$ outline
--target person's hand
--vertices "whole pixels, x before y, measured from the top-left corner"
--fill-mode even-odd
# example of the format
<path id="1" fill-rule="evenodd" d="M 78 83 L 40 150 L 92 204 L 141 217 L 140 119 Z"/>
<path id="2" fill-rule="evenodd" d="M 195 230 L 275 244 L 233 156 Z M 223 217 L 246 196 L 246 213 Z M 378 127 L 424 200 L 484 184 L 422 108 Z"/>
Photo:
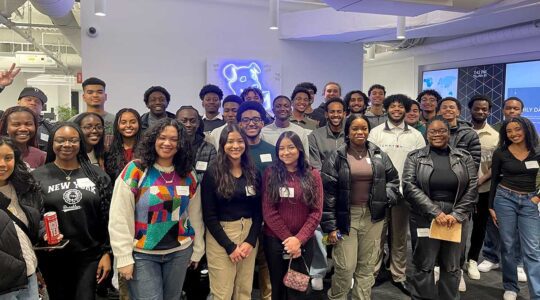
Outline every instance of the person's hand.
<path id="1" fill-rule="evenodd" d="M 291 236 L 283 241 L 282 243 L 284 246 L 285 251 L 295 258 L 294 256 L 299 252 L 301 247 L 301 243 L 299 239 L 294 236 Z"/>
<path id="2" fill-rule="evenodd" d="M 6 87 L 7 86 L 11 85 L 14 79 L 18 74 L 20 72 L 20 68 L 15 69 L 15 63 L 13 63 L 10 68 L 9 70 L 0 72 L 0 86 Z"/>
<path id="3" fill-rule="evenodd" d="M 126 279 L 124 280 L 129 280 L 133 279 L 133 276 L 134 264 L 131 264 L 120 268 L 118 268 L 118 271 L 119 277 Z"/>
<path id="4" fill-rule="evenodd" d="M 63 240 L 64 237 L 63 234 L 60 234 L 58 238 L 59 242 Z M 48 240 L 47 234 L 44 234 L 43 239 L 43 240 L 47 242 Z"/>
<path id="5" fill-rule="evenodd" d="M 199 262 L 191 261 L 190 264 L 189 268 L 190 268 L 194 270 L 196 270 L 198 267 Z"/>
<path id="6" fill-rule="evenodd" d="M 445 213 L 441 212 L 435 219 L 438 225 L 443 226 L 447 226 L 447 222 L 446 215 Z"/>
<path id="7" fill-rule="evenodd" d="M 243 254 L 238 245 L 233 252 L 229 256 L 231 260 L 233 263 L 237 263 L 241 261 L 243 258 L 242 254 Z"/>
<path id="8" fill-rule="evenodd" d="M 96 279 L 98 284 L 102 282 L 105 278 L 106 279 L 109 274 L 111 270 L 111 261 L 109 253 L 105 253 L 101 258 L 98 264 L 97 272 L 96 275 Z"/>
<path id="9" fill-rule="evenodd" d="M 533 203 L 538 205 L 540 202 L 540 197 L 539 197 L 535 195 L 535 196 L 532 197 L 531 200 Z"/>
<path id="10" fill-rule="evenodd" d="M 242 253 L 243 258 L 247 258 L 251 253 L 253 249 L 253 246 L 250 244 L 246 242 L 243 242 L 239 247 L 239 248 Z"/>
<path id="11" fill-rule="evenodd" d="M 328 234 L 328 238 L 327 239 L 328 243 L 333 245 L 337 244 L 339 240 L 337 236 L 338 230 L 334 230 Z"/>
<path id="12" fill-rule="evenodd" d="M 489 209 L 489 212 L 492 218 L 493 222 L 496 227 L 500 227 L 498 225 L 497 215 L 496 217 L 496 211 L 495 213 L 494 209 Z"/>
<path id="13" fill-rule="evenodd" d="M 459 223 L 455 217 L 449 214 L 447 216 L 446 214 L 446 219 L 448 228 L 451 228 L 454 224 Z"/>
<path id="14" fill-rule="evenodd" d="M 45 295 L 46 291 L 46 283 L 43 277 L 41 272 L 37 271 L 36 274 L 38 285 L 39 293 L 41 296 Z"/>

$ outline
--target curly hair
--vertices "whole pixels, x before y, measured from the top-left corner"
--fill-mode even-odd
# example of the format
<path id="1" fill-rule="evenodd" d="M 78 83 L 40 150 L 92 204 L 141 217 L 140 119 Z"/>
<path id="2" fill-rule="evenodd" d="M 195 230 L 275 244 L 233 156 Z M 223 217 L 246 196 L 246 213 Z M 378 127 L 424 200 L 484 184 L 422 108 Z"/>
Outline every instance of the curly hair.
<path id="1" fill-rule="evenodd" d="M 535 148 L 539 146 L 539 139 L 538 134 L 533 123 L 527 118 L 523 117 L 515 117 L 504 121 L 499 132 L 499 144 L 502 149 L 506 150 L 513 143 L 508 136 L 506 132 L 507 126 L 511 123 L 518 123 L 521 127 L 524 132 L 525 136 L 525 143 L 528 150 L 534 153 L 535 152 Z"/>
<path id="2" fill-rule="evenodd" d="M 12 149 L 14 153 L 15 164 L 14 165 L 14 169 L 12 173 L 7 180 L 14 186 L 17 191 L 23 187 L 29 187 L 29 191 L 34 192 L 40 191 L 40 187 L 34 178 L 30 173 L 26 164 L 22 159 L 21 155 L 21 151 L 16 147 L 13 141 L 10 137 L 6 136 L 0 136 L 0 146 L 6 145 Z"/>
<path id="3" fill-rule="evenodd" d="M 359 90 L 352 90 L 346 94 L 345 99 L 344 97 L 345 108 L 348 113 L 352 113 L 351 112 L 349 105 L 353 94 L 359 94 L 362 98 L 364 102 L 364 105 L 361 111 L 357 113 L 364 113 L 368 106 L 370 102 L 369 98 L 366 94 Z"/>
<path id="4" fill-rule="evenodd" d="M 19 112 L 26 112 L 30 114 L 33 118 L 35 131 L 34 132 L 34 136 L 31 137 L 26 146 L 37 147 L 36 134 L 38 130 L 38 119 L 35 113 L 29 108 L 22 106 L 14 106 L 5 110 L 0 120 L 0 135 L 8 136 L 7 130 L 8 126 L 8 118 L 11 114 Z"/>
<path id="5" fill-rule="evenodd" d="M 227 142 L 228 137 L 230 133 L 235 132 L 240 133 L 245 145 L 245 149 L 241 156 L 241 165 L 242 173 L 246 178 L 248 186 L 253 186 L 258 194 L 259 190 L 259 177 L 253 162 L 252 161 L 249 154 L 249 149 L 247 137 L 236 124 L 229 124 L 224 127 L 219 139 L 219 148 L 215 166 L 212 170 L 212 175 L 217 183 L 218 184 L 217 191 L 218 195 L 226 199 L 230 199 L 235 191 L 234 177 L 231 173 L 232 165 L 227 155 L 224 150 L 224 147 Z"/>
<path id="6" fill-rule="evenodd" d="M 99 163 L 100 167 L 104 168 L 104 164 L 105 148 L 104 143 L 105 131 L 103 131 L 100 139 L 98 142 L 93 148 L 94 153 Z M 81 125 L 83 119 L 89 116 L 93 116 L 97 117 L 100 121 L 102 126 L 104 126 L 105 125 L 103 117 L 97 113 L 93 112 L 85 112 L 76 116 L 76 118 L 72 121 L 75 123 L 79 126 L 80 130 L 82 128 Z M 84 142 L 86 140 L 83 134 L 83 138 Z M 86 148 L 90 147 L 86 144 Z"/>
<path id="7" fill-rule="evenodd" d="M 192 159 L 193 153 L 190 139 L 184 126 L 176 120 L 168 118 L 162 118 L 144 132 L 141 142 L 137 145 L 136 154 L 138 158 L 140 158 L 142 166 L 146 168 L 152 167 L 158 157 L 155 147 L 156 141 L 161 132 L 163 132 L 166 127 L 171 126 L 177 130 L 178 134 L 177 152 L 175 154 L 173 158 L 173 163 L 175 171 L 180 177 L 186 177 L 192 170 Z"/>
<path id="8" fill-rule="evenodd" d="M 96 172 L 95 167 L 90 161 L 87 155 L 85 142 L 79 142 L 79 150 L 76 156 L 76 158 L 80 165 L 80 167 L 83 172 L 95 185 L 100 198 L 100 207 L 103 212 L 107 212 L 109 207 L 112 194 L 112 190 L 109 185 L 110 179 L 107 175 L 103 176 Z M 56 159 L 56 154 L 53 147 L 55 135 L 58 130 L 65 127 L 73 128 L 78 134 L 80 141 L 84 141 L 84 135 L 78 124 L 71 122 L 60 122 L 55 125 L 49 137 L 47 149 L 51 149 L 47 154 L 46 163 L 53 163 Z M 109 215 L 104 215 L 105 220 Z"/>
<path id="9" fill-rule="evenodd" d="M 281 134 L 277 141 L 275 149 L 276 155 L 279 158 L 279 148 L 283 139 L 288 138 L 295 146 L 299 152 L 299 157 L 297 163 L 297 170 L 303 195 L 302 201 L 310 207 L 314 207 L 319 196 L 318 189 L 313 188 L 316 184 L 314 176 L 311 172 L 311 168 L 306 157 L 306 153 L 300 138 L 297 134 L 291 131 L 286 131 Z M 288 186 L 291 176 L 282 160 L 279 159 L 269 166 L 269 171 L 271 175 L 268 177 L 267 188 L 267 194 L 271 202 L 275 204 L 280 203 L 280 189 L 289 187 Z"/>
<path id="10" fill-rule="evenodd" d="M 158 92 L 162 93 L 165 97 L 168 104 L 170 101 L 170 94 L 164 87 L 158 86 L 152 86 L 145 91 L 143 98 L 145 104 L 148 104 L 149 99 L 150 95 L 154 92 Z"/>
<path id="11" fill-rule="evenodd" d="M 140 117 L 139 113 L 135 110 L 130 108 L 123 108 L 116 114 L 115 119 L 113 125 L 113 139 L 110 147 L 105 156 L 105 171 L 111 178 L 113 180 L 117 177 L 124 168 L 127 163 L 124 159 L 124 139 L 122 135 L 119 130 L 119 123 L 121 118 L 124 113 L 132 113 L 136 118 L 139 125 L 139 129 L 135 135 L 135 145 L 137 145 L 140 140 L 141 136 L 141 130 L 140 126 L 141 124 Z"/>

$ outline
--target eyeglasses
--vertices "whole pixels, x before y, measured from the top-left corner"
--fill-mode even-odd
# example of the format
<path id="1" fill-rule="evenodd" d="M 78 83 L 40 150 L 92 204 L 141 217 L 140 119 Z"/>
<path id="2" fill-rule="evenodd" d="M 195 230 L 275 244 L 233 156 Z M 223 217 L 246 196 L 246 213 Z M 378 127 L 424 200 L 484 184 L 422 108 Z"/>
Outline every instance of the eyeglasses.
<path id="1" fill-rule="evenodd" d="M 81 143 L 79 138 L 68 139 L 64 139 L 58 138 L 60 139 L 55 139 L 53 140 L 55 143 L 63 145 L 68 143 L 73 145 Z"/>
<path id="2" fill-rule="evenodd" d="M 94 129 L 98 131 L 102 131 L 104 130 L 104 126 L 100 125 L 86 125 L 82 127 L 81 128 L 86 131 L 90 131 L 94 130 Z"/>
<path id="3" fill-rule="evenodd" d="M 429 132 L 427 133 L 433 136 L 438 135 L 443 135 L 448 133 L 448 129 L 444 128 L 440 129 L 430 129 L 426 132 Z"/>
<path id="4" fill-rule="evenodd" d="M 262 120 L 261 118 L 257 117 L 250 118 L 244 117 L 245 118 L 241 118 L 241 122 L 246 125 L 247 125 L 251 122 L 255 123 L 256 124 L 260 123 Z"/>

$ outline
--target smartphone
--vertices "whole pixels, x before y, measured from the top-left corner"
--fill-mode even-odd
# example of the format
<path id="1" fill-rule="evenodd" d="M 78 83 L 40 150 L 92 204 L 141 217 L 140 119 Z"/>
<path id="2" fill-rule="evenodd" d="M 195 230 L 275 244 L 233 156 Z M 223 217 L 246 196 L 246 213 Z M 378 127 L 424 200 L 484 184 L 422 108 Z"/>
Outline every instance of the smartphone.
<path id="1" fill-rule="evenodd" d="M 69 239 L 63 239 L 63 240 L 59 242 L 60 243 L 54 245 L 50 245 L 45 241 L 41 241 L 36 245 L 33 247 L 35 251 L 36 250 L 47 250 L 64 249 L 69 242 Z"/>

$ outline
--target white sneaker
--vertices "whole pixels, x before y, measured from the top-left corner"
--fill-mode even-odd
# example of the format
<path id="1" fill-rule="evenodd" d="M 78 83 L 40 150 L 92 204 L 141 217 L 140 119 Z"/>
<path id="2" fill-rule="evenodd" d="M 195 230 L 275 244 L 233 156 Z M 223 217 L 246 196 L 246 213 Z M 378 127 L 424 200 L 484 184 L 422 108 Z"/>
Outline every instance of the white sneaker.
<path id="1" fill-rule="evenodd" d="M 459 285 L 459 292 L 466 292 L 466 284 L 464 280 L 463 274 L 464 272 L 465 271 L 461 270 L 461 275 Z"/>
<path id="2" fill-rule="evenodd" d="M 436 284 L 439 280 L 440 274 L 440 268 L 439 266 L 435 266 L 434 269 L 434 278 Z"/>
<path id="3" fill-rule="evenodd" d="M 323 283 L 323 279 L 321 278 L 313 278 L 311 279 L 312 289 L 318 291 L 319 291 L 323 290 L 324 286 Z"/>
<path id="4" fill-rule="evenodd" d="M 518 279 L 519 282 L 527 282 L 527 276 L 523 268 L 524 267 L 517 267 L 517 271 Z"/>
<path id="5" fill-rule="evenodd" d="M 467 265 L 467 273 L 470 279 L 477 280 L 478 280 L 482 277 L 481 276 L 478 269 L 477 262 L 473 260 L 469 260 L 468 264 Z"/>
<path id="6" fill-rule="evenodd" d="M 488 272 L 495 269 L 499 268 L 499 264 L 498 263 L 494 263 L 488 260 L 483 260 L 477 267 L 478 271 L 483 272 Z"/>
<path id="7" fill-rule="evenodd" d="M 517 293 L 512 291 L 505 291 L 503 297 L 504 300 L 516 300 L 517 298 Z"/>

